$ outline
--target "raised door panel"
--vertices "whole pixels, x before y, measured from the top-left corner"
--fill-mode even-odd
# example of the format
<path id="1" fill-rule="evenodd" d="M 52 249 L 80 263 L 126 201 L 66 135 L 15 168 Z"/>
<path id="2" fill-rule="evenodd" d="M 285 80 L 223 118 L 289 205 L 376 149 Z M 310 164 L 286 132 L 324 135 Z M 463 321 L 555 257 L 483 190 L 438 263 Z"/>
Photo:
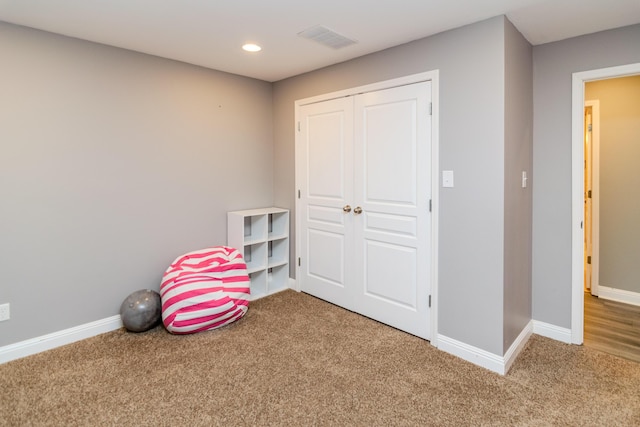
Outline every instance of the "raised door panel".
<path id="1" fill-rule="evenodd" d="M 299 207 L 301 252 L 300 287 L 302 291 L 350 309 L 353 305 L 353 276 L 350 258 L 353 252 L 353 242 L 352 217 L 343 208 L 350 203 L 353 197 L 353 101 L 347 97 L 300 107 L 300 131 L 302 135 L 296 148 L 296 167 L 301 168 L 298 174 L 300 193 Z"/>
<path id="2" fill-rule="evenodd" d="M 429 314 L 430 224 L 429 201 L 431 197 L 430 118 L 428 108 L 431 96 L 429 81 L 360 95 L 355 99 L 354 180 L 355 205 L 362 209 L 362 213 L 354 216 L 355 264 L 355 310 L 382 322 L 427 339 L 430 333 Z"/>

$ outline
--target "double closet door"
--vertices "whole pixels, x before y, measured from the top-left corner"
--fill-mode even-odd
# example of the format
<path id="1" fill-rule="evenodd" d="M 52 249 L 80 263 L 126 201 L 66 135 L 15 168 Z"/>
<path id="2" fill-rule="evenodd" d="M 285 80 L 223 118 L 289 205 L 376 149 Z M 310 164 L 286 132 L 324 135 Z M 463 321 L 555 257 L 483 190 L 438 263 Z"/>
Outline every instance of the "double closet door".
<path id="1" fill-rule="evenodd" d="M 296 157 L 299 221 L 299 258 L 298 281 L 302 291 L 420 337 L 430 339 L 431 214 L 430 210 L 431 188 L 431 82 L 413 84 L 303 105 L 298 110 L 298 134 L 296 140 Z"/>

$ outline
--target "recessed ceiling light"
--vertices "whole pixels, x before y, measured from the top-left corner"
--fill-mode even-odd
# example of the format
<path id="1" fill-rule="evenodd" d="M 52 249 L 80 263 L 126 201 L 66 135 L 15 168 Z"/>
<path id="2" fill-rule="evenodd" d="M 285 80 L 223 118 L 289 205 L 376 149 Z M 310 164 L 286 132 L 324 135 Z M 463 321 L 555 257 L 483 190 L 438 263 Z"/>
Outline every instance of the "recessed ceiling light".
<path id="1" fill-rule="evenodd" d="M 262 48 L 259 46 L 258 45 L 249 43 L 242 46 L 242 49 L 248 52 L 257 52 L 261 50 Z"/>

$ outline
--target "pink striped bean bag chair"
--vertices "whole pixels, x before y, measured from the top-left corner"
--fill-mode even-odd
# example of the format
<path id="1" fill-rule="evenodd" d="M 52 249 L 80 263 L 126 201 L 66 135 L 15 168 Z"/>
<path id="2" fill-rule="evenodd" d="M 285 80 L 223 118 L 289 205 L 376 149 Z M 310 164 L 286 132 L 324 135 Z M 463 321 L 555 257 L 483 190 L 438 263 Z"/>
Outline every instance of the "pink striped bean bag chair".
<path id="1" fill-rule="evenodd" d="M 160 288 L 163 324 L 169 332 L 176 334 L 188 334 L 218 328 L 234 322 L 244 316 L 248 309 L 250 293 L 250 284 L 245 263 L 239 251 L 231 247 L 219 246 L 188 253 L 177 258 L 165 272 Z"/>

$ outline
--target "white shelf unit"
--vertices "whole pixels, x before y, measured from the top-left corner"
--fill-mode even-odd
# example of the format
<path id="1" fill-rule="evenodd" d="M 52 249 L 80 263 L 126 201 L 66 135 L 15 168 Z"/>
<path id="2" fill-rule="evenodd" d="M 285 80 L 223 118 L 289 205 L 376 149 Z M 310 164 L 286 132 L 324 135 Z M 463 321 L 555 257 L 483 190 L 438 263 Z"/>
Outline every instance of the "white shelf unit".
<path id="1" fill-rule="evenodd" d="M 272 207 L 256 209 L 227 212 L 227 245 L 237 249 L 242 253 L 246 263 L 251 282 L 251 300 L 278 292 L 288 287 L 289 277 L 289 210 Z"/>

